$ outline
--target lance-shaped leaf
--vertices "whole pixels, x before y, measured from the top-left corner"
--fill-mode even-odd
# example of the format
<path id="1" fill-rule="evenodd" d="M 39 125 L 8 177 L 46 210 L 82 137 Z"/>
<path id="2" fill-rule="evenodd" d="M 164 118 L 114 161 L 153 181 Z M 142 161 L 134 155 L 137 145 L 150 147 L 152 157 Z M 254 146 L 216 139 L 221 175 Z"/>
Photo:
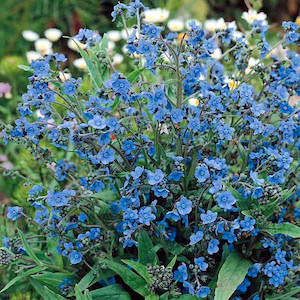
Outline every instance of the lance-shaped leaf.
<path id="1" fill-rule="evenodd" d="M 231 253 L 226 259 L 224 263 L 221 268 L 218 276 L 217 287 L 215 291 L 215 296 L 214 300 L 228 300 L 234 292 L 238 286 L 242 283 L 246 275 L 249 268 L 252 264 L 251 262 L 243 258 L 236 253 Z"/>

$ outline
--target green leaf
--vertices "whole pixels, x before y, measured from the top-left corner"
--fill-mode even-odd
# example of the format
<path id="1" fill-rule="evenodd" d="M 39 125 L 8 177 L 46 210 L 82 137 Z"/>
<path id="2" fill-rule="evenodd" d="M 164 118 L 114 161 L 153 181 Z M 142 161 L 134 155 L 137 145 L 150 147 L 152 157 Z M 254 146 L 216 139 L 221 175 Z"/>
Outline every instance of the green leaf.
<path id="1" fill-rule="evenodd" d="M 28 256 L 34 260 L 38 265 L 42 265 L 42 263 L 37 257 L 32 249 L 28 243 L 22 231 L 18 229 L 18 232 L 20 236 L 22 242 Z"/>
<path id="2" fill-rule="evenodd" d="M 109 268 L 118 274 L 128 286 L 140 294 L 144 296 L 148 294 L 148 292 L 146 288 L 146 281 L 142 278 L 137 275 L 126 267 L 118 263 L 106 259 L 104 260 L 103 260 L 106 264 L 108 268 Z"/>
<path id="3" fill-rule="evenodd" d="M 92 270 L 84 276 L 79 282 L 77 285 L 79 290 L 82 291 L 83 291 L 88 288 L 93 281 L 97 274 L 96 274 L 94 270 Z"/>
<path id="4" fill-rule="evenodd" d="M 138 69 L 133 71 L 127 76 L 127 80 L 131 83 L 135 82 L 138 78 L 141 73 L 146 69 L 144 68 L 140 68 L 142 69 Z"/>
<path id="5" fill-rule="evenodd" d="M 18 68 L 24 70 L 24 71 L 33 72 L 33 70 L 30 66 L 22 65 L 18 65 Z"/>
<path id="6" fill-rule="evenodd" d="M 48 272 L 43 272 L 43 273 L 35 275 L 32 275 L 31 278 L 43 282 L 52 286 L 57 287 L 61 283 L 64 278 L 71 278 L 71 274 L 66 273 L 62 273 L 54 272 L 56 273 Z"/>
<path id="7" fill-rule="evenodd" d="M 168 265 L 167 267 L 172 269 L 173 268 L 175 264 L 177 259 L 177 255 L 175 255 Z"/>
<path id="8" fill-rule="evenodd" d="M 47 268 L 44 266 L 39 266 L 35 267 L 22 273 L 14 278 L 8 283 L 7 284 L 0 292 L 1 293 L 5 291 L 16 283 L 24 278 L 33 274 L 38 273 L 45 270 Z"/>
<path id="9" fill-rule="evenodd" d="M 75 289 L 75 292 L 76 300 L 89 300 L 89 299 L 86 292 L 87 292 L 89 291 L 85 291 L 85 294 L 82 294 L 80 289 L 78 285 L 76 283 L 75 287 L 74 291 Z"/>
<path id="10" fill-rule="evenodd" d="M 65 300 L 65 298 L 60 295 L 55 293 L 52 291 L 47 287 L 43 285 L 38 281 L 32 278 L 29 278 L 29 280 L 31 284 L 39 295 L 41 296 L 43 300 Z"/>
<path id="11" fill-rule="evenodd" d="M 252 264 L 251 262 L 241 257 L 236 253 L 231 253 L 226 259 L 224 263 L 221 268 L 218 276 L 217 287 L 215 291 L 215 296 L 214 300 L 225 300 L 229 299 L 239 285 L 241 284 L 245 277 L 249 268 Z"/>
<path id="12" fill-rule="evenodd" d="M 107 51 L 108 49 L 108 44 L 109 40 L 107 34 L 105 33 L 102 38 L 100 46 L 100 49 L 103 51 Z"/>
<path id="13" fill-rule="evenodd" d="M 153 295 L 146 296 L 145 299 L 146 300 L 158 300 L 161 298 L 157 295 L 153 294 Z"/>
<path id="14" fill-rule="evenodd" d="M 273 236 L 273 235 L 278 234 L 282 234 L 287 235 L 293 238 L 300 238 L 300 227 L 290 223 L 283 223 L 279 224 L 269 224 L 267 228 L 265 228 L 261 229 L 261 230 L 266 232 Z"/>
<path id="15" fill-rule="evenodd" d="M 126 291 L 124 291 L 120 285 L 116 284 L 115 284 L 103 288 L 91 291 L 90 294 L 91 295 L 93 300 L 131 300 L 130 296 L 129 295 Z"/>
<path id="16" fill-rule="evenodd" d="M 123 262 L 129 266 L 133 269 L 147 281 L 147 283 L 151 283 L 151 280 L 147 270 L 146 266 L 143 265 L 135 261 L 129 260 L 127 259 L 122 260 L 122 262 Z"/>
<path id="17" fill-rule="evenodd" d="M 140 263 L 145 265 L 149 264 L 154 265 L 158 260 L 155 252 L 153 249 L 153 245 L 151 240 L 148 235 L 145 231 L 141 231 L 141 232 L 138 239 L 138 258 Z"/>
<path id="18" fill-rule="evenodd" d="M 294 288 L 293 288 L 288 292 L 284 294 L 278 295 L 278 294 L 273 296 L 271 295 L 270 297 L 266 296 L 266 300 L 284 300 L 293 299 L 288 297 L 290 297 L 293 296 L 298 293 L 300 293 L 300 287 L 296 287 Z"/>
<path id="19" fill-rule="evenodd" d="M 89 56 L 87 52 L 84 50 L 74 41 L 76 44 L 79 52 L 82 57 L 85 61 L 89 72 L 92 80 L 97 88 L 100 89 L 103 82 L 102 78 L 99 72 L 94 64 L 92 60 Z"/>
<path id="20" fill-rule="evenodd" d="M 171 298 L 171 300 L 176 300 L 174 299 L 181 300 L 199 300 L 199 298 L 195 296 L 191 295 L 184 295 L 182 296 L 178 297 L 180 298 Z"/>

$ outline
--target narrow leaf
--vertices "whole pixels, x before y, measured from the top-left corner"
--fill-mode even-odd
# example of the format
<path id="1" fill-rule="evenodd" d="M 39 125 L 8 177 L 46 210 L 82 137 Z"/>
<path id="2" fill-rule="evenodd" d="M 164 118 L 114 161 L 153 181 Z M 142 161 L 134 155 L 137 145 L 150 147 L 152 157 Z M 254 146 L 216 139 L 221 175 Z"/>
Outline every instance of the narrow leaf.
<path id="1" fill-rule="evenodd" d="M 30 275 L 38 273 L 46 269 L 46 267 L 42 266 L 37 266 L 19 275 L 14 278 L 8 283 L 7 284 L 0 292 L 1 293 L 5 291 L 19 281 L 25 278 Z"/>
<path id="2" fill-rule="evenodd" d="M 96 272 L 92 270 L 84 276 L 79 282 L 79 283 L 77 284 L 79 291 L 83 291 L 88 288 L 93 281 L 97 274 L 95 273 Z"/>
<path id="3" fill-rule="evenodd" d="M 26 251 L 27 255 L 35 261 L 38 265 L 42 265 L 42 263 L 37 257 L 31 247 L 28 243 L 22 231 L 18 229 L 18 232 L 20 236 L 22 242 Z"/>
<path id="4" fill-rule="evenodd" d="M 270 235 L 281 234 L 287 235 L 293 238 L 300 238 L 300 227 L 290 223 L 283 223 L 279 224 L 269 224 L 267 228 L 262 229 L 262 231 L 264 231 L 270 234 Z"/>
<path id="5" fill-rule="evenodd" d="M 177 255 L 175 255 L 168 265 L 167 267 L 172 269 L 173 268 L 175 264 L 177 259 Z"/>
<path id="6" fill-rule="evenodd" d="M 120 285 L 116 284 L 115 284 L 103 288 L 91 291 L 90 294 L 92 297 L 92 299 L 111 300 L 131 300 L 130 296 L 129 295 L 126 291 L 124 291 Z"/>
<path id="7" fill-rule="evenodd" d="M 146 295 L 148 292 L 146 288 L 146 281 L 142 278 L 137 275 L 126 267 L 118 263 L 105 259 L 104 261 L 106 264 L 108 268 L 109 268 L 118 274 L 128 286 L 142 295 Z"/>
<path id="8" fill-rule="evenodd" d="M 147 283 L 151 283 L 151 280 L 148 273 L 146 266 L 143 265 L 137 262 L 131 260 L 127 260 L 125 259 L 121 261 L 123 262 L 129 266 L 133 269 L 147 281 Z"/>
<path id="9" fill-rule="evenodd" d="M 151 240 L 148 235 L 145 231 L 141 231 L 138 241 L 138 258 L 140 263 L 145 265 L 149 264 L 154 265 L 158 260 L 156 254 L 153 249 L 153 245 Z"/>
<path id="10" fill-rule="evenodd" d="M 65 300 L 65 298 L 55 293 L 49 289 L 44 285 L 43 285 L 38 281 L 32 278 L 29 278 L 29 280 L 31 284 L 39 295 L 41 296 L 43 300 Z"/>

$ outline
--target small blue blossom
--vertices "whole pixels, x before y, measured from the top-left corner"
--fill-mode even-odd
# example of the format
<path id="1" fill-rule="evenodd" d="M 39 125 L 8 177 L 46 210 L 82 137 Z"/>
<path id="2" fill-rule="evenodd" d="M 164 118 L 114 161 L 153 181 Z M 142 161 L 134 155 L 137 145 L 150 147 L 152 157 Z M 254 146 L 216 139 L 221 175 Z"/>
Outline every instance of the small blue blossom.
<path id="1" fill-rule="evenodd" d="M 179 202 L 176 203 L 176 208 L 178 211 L 180 215 L 185 215 L 189 214 L 192 210 L 192 201 L 189 200 L 183 196 L 182 196 L 179 201 Z"/>
<path id="2" fill-rule="evenodd" d="M 217 216 L 217 212 L 214 212 L 216 213 L 210 211 L 209 209 L 207 212 L 208 213 L 202 213 L 200 216 L 201 219 L 204 225 L 212 223 L 216 220 Z"/>
<path id="3" fill-rule="evenodd" d="M 220 193 L 217 198 L 217 202 L 219 207 L 224 209 L 227 210 L 231 209 L 233 204 L 235 204 L 236 200 L 232 195 L 230 192 L 226 191 Z"/>
<path id="4" fill-rule="evenodd" d="M 207 250 L 210 255 L 217 253 L 219 250 L 219 246 L 218 248 L 219 242 L 217 239 L 211 239 L 209 242 Z"/>
<path id="5" fill-rule="evenodd" d="M 13 221 L 17 220 L 18 218 L 22 216 L 23 208 L 18 206 L 14 206 L 12 207 L 8 207 L 7 216 L 7 218 Z"/>
<path id="6" fill-rule="evenodd" d="M 81 262 L 82 260 L 82 254 L 80 252 L 76 251 L 72 251 L 68 256 L 70 260 L 70 263 L 73 264 L 77 264 Z"/>
<path id="7" fill-rule="evenodd" d="M 190 237 L 190 245 L 193 245 L 197 243 L 202 240 L 204 235 L 203 233 L 204 232 L 200 230 L 198 231 L 194 234 L 193 233 Z"/>

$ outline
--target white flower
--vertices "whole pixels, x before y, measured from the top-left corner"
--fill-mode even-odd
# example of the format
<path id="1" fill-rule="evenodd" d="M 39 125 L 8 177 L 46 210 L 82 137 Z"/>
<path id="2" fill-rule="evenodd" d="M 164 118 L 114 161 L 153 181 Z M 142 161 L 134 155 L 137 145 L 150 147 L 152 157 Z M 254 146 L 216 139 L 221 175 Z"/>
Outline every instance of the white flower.
<path id="1" fill-rule="evenodd" d="M 211 57 L 217 60 L 221 59 L 222 55 L 222 52 L 220 48 L 217 48 L 211 55 Z"/>
<path id="2" fill-rule="evenodd" d="M 152 23 L 163 22 L 168 19 L 169 15 L 169 11 L 165 9 L 160 8 L 156 8 L 154 9 L 150 9 L 145 11 L 144 14 L 144 22 L 148 23 Z"/>
<path id="3" fill-rule="evenodd" d="M 199 99 L 195 98 L 190 98 L 188 101 L 191 106 L 198 106 L 200 102 Z"/>
<path id="4" fill-rule="evenodd" d="M 112 58 L 112 63 L 113 65 L 117 65 L 122 63 L 124 59 L 123 55 L 116 53 L 118 54 L 115 54 Z"/>
<path id="5" fill-rule="evenodd" d="M 193 23 L 198 26 L 201 26 L 202 25 L 201 22 L 196 19 L 190 19 L 186 21 L 185 25 L 188 30 L 191 30 L 191 24 Z"/>
<path id="6" fill-rule="evenodd" d="M 108 49 L 107 47 L 108 52 L 112 52 L 112 51 L 115 47 L 115 43 L 112 41 L 108 41 Z"/>
<path id="7" fill-rule="evenodd" d="M 87 46 L 84 44 L 79 42 L 78 40 L 73 37 L 74 38 L 70 38 L 67 43 L 67 45 L 71 50 L 79 52 L 78 51 L 78 46 L 82 49 L 83 49 Z"/>
<path id="8" fill-rule="evenodd" d="M 39 35 L 35 32 L 30 30 L 26 30 L 22 32 L 22 35 L 24 39 L 31 42 L 36 41 L 39 37 Z"/>
<path id="9" fill-rule="evenodd" d="M 85 60 L 82 58 L 77 58 L 79 59 L 75 59 L 73 62 L 74 66 L 79 69 L 82 70 L 86 70 L 87 68 L 87 66 Z"/>
<path id="10" fill-rule="evenodd" d="M 230 79 L 226 77 L 225 80 L 225 81 L 228 85 L 231 90 L 236 89 L 237 87 L 240 83 L 239 81 L 232 79 Z"/>
<path id="11" fill-rule="evenodd" d="M 167 25 L 170 31 L 176 32 L 181 31 L 184 29 L 184 22 L 182 20 L 178 19 L 173 19 L 169 21 L 168 21 Z"/>
<path id="12" fill-rule="evenodd" d="M 266 18 L 267 18 L 266 14 L 262 12 L 258 13 L 257 12 L 257 11 L 251 9 L 247 12 L 243 12 L 242 17 L 245 20 L 250 24 L 251 24 L 255 21 L 253 20 L 258 20 L 263 21 L 264 24 L 267 24 Z"/>
<path id="13" fill-rule="evenodd" d="M 59 40 L 62 35 L 62 31 L 58 30 L 60 29 L 54 28 L 51 28 L 47 29 L 44 33 L 45 37 L 49 40 L 53 42 L 57 41 L 58 40 Z"/>
<path id="14" fill-rule="evenodd" d="M 212 32 L 219 30 L 223 30 L 226 29 L 226 24 L 223 18 L 218 18 L 220 19 L 210 19 L 205 21 L 204 23 L 204 27 L 207 31 Z"/>
<path id="15" fill-rule="evenodd" d="M 42 57 L 41 54 L 35 51 L 28 51 L 27 53 L 26 51 L 26 56 L 28 63 L 31 63 L 32 61 L 40 59 Z"/>
<path id="16" fill-rule="evenodd" d="M 115 42 L 117 42 L 121 40 L 122 36 L 120 31 L 116 30 L 113 30 L 109 31 L 106 33 L 109 40 Z"/>
<path id="17" fill-rule="evenodd" d="M 234 31 L 233 34 L 233 40 L 237 41 L 236 40 L 243 37 L 243 33 L 240 31 Z M 248 40 L 247 43 L 248 45 Z"/>
<path id="18" fill-rule="evenodd" d="M 129 28 L 128 27 L 127 32 L 124 28 L 121 32 L 121 37 L 125 40 L 127 40 L 128 36 L 130 36 L 132 33 L 134 29 L 133 28 Z"/>
<path id="19" fill-rule="evenodd" d="M 71 74 L 69 73 L 60 71 L 59 73 L 59 77 L 62 82 L 64 82 L 69 79 L 71 78 Z"/>
<path id="20" fill-rule="evenodd" d="M 42 38 L 35 41 L 35 48 L 39 53 L 43 55 L 47 55 L 52 53 L 52 41 L 51 43 L 48 39 Z"/>
<path id="21" fill-rule="evenodd" d="M 122 48 L 122 52 L 125 54 L 129 53 L 128 52 L 127 45 L 124 45 Z"/>

